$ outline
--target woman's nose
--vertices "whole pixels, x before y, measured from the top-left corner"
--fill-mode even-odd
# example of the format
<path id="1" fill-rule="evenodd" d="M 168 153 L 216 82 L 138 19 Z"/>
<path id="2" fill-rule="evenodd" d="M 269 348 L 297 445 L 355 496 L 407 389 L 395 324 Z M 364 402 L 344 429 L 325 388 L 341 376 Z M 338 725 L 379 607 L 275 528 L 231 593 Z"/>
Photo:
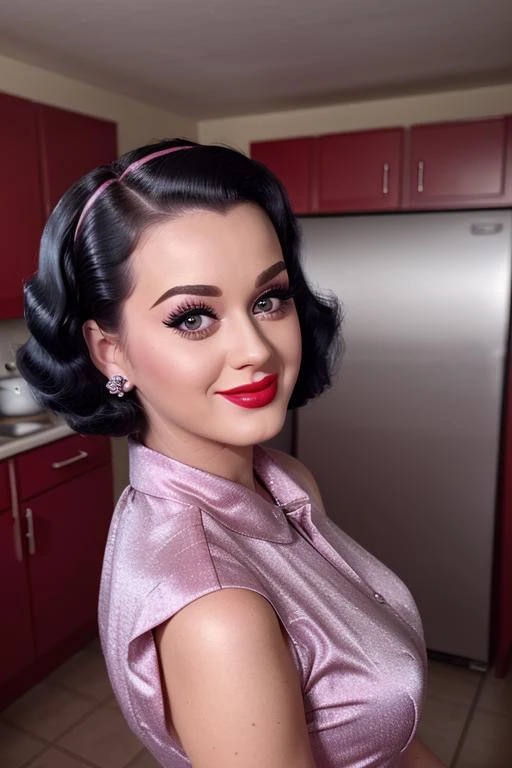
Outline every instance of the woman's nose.
<path id="1" fill-rule="evenodd" d="M 236 369 L 246 366 L 260 368 L 272 357 L 272 348 L 261 327 L 262 322 L 248 317 L 234 319 L 228 338 L 228 361 L 230 366 Z"/>

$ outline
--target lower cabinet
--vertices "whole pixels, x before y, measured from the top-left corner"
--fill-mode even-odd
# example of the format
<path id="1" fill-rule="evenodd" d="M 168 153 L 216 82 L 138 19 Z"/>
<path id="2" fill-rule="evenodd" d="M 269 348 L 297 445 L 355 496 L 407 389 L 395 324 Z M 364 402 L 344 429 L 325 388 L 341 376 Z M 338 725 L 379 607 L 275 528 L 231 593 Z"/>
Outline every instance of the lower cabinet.
<path id="1" fill-rule="evenodd" d="M 99 437 L 85 437 L 76 435 L 37 448 L 0 464 L 0 479 L 9 474 L 10 506 L 0 512 L 0 614 L 3 618 L 0 636 L 0 709 L 75 652 L 96 631 L 98 594 L 103 554 L 113 508 L 112 476 L 109 439 Z"/>
<path id="2" fill-rule="evenodd" d="M 32 517 L 33 554 L 29 555 L 28 566 L 36 656 L 45 654 L 70 635 L 96 618 L 100 575 L 103 551 L 108 531 L 109 518 L 112 513 L 111 471 L 109 467 L 101 467 L 32 499 L 21 514 Z"/>
<path id="3" fill-rule="evenodd" d="M 35 658 L 30 607 L 30 598 L 28 574 L 25 564 L 19 557 L 19 540 L 12 512 L 9 508 L 0 513 L 0 612 L 2 628 L 0 634 L 0 686 L 19 675 L 33 663 Z"/>

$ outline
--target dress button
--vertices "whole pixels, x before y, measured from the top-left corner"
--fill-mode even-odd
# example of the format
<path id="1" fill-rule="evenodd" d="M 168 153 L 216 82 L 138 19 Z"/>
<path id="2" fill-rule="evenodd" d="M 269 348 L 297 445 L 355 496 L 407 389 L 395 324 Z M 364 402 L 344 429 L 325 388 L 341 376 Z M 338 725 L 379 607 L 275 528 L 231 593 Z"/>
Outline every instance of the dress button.
<path id="1" fill-rule="evenodd" d="M 386 601 L 384 597 L 379 593 L 378 592 L 374 592 L 373 595 L 374 599 L 378 602 L 382 604 L 386 603 Z"/>

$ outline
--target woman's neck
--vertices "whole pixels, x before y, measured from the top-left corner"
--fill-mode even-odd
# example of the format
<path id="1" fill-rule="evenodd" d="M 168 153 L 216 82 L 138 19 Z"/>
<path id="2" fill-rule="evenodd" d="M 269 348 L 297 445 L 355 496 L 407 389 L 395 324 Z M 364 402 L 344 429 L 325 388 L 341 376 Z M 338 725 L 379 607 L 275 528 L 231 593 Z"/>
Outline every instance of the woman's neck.
<path id="1" fill-rule="evenodd" d="M 140 439 L 149 448 L 180 462 L 238 483 L 252 490 L 256 490 L 253 470 L 254 446 L 234 446 L 201 440 L 181 440 L 173 439 L 167 434 L 162 434 L 152 429 Z"/>

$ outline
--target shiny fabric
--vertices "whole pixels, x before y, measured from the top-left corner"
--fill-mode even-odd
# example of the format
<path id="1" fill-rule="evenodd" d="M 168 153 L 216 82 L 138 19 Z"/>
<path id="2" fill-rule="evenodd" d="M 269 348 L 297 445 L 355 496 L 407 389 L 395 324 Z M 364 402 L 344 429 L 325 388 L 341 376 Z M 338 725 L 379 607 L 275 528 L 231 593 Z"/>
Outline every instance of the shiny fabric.
<path id="1" fill-rule="evenodd" d="M 243 588 L 257 591 L 272 604 L 285 630 L 302 685 L 308 731 L 317 768 L 400 768 L 404 751 L 416 731 L 422 701 L 426 664 L 421 622 L 409 591 L 394 574 L 341 531 L 314 503 L 299 481 L 280 467 L 278 454 L 256 446 L 253 470 L 276 500 L 274 505 L 239 484 L 177 462 L 130 441 L 130 485 L 122 495 L 113 518 L 103 567 L 99 614 L 101 640 L 115 694 L 130 727 L 165 768 L 183 768 L 192 765 L 166 728 L 158 661 L 151 630 L 198 597 L 222 588 Z"/>

